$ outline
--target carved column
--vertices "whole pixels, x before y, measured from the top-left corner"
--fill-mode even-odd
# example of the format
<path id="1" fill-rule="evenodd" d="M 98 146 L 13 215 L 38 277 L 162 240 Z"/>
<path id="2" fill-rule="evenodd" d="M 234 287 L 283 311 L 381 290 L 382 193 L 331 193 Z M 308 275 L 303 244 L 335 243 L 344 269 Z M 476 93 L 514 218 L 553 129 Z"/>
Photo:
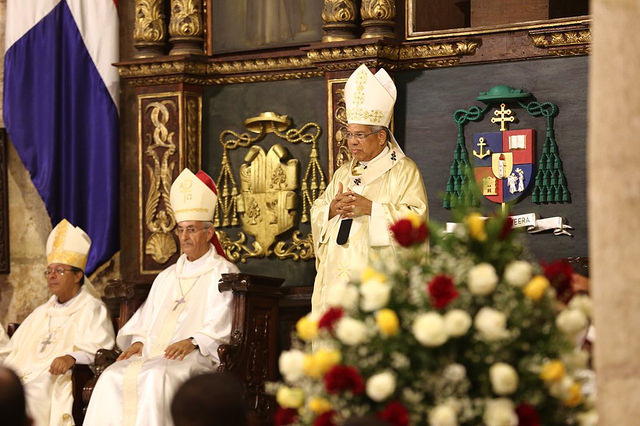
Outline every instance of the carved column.
<path id="1" fill-rule="evenodd" d="M 138 160 L 139 192 L 139 246 L 137 251 L 140 259 L 139 268 L 140 276 L 156 274 L 176 261 L 179 251 L 179 245 L 173 231 L 176 224 L 169 201 L 169 190 L 174 179 L 185 166 L 196 172 L 200 167 L 202 100 L 200 92 L 179 88 L 172 91 L 166 91 L 151 93 L 141 93 L 137 95 L 139 162 Z"/>
<path id="2" fill-rule="evenodd" d="M 204 26 L 202 10 L 202 0 L 171 0 L 171 16 L 169 26 L 170 42 L 174 45 L 169 54 L 173 55 L 194 54 L 203 55 L 204 30 Z"/>
<path id="3" fill-rule="evenodd" d="M 322 40 L 324 42 L 347 40 L 356 38 L 356 32 L 359 30 L 355 22 L 357 18 L 357 8 L 354 0 L 324 0 L 324 5 L 322 13 L 323 27 L 324 34 Z"/>
<path id="4" fill-rule="evenodd" d="M 362 25 L 364 32 L 360 38 L 373 38 L 378 37 L 395 38 L 394 31 L 396 12 L 395 0 L 362 0 L 361 9 Z"/>
<path id="5" fill-rule="evenodd" d="M 133 37 L 134 39 L 134 45 L 138 51 L 135 56 L 138 58 L 148 58 L 163 55 L 166 45 L 165 38 L 166 34 L 164 18 L 163 0 L 135 0 L 135 20 Z"/>

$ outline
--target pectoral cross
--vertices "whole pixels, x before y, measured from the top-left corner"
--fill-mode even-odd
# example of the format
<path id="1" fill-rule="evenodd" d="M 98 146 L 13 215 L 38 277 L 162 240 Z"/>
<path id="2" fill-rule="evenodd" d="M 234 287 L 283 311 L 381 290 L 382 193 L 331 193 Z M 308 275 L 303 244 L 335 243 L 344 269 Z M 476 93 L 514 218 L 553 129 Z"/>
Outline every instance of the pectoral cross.
<path id="1" fill-rule="evenodd" d="M 46 338 L 45 340 L 41 341 L 41 344 L 42 346 L 40 350 L 41 354 L 44 351 L 49 344 L 53 343 L 52 339 L 50 338 L 52 337 L 50 333 Z"/>
<path id="2" fill-rule="evenodd" d="M 184 296 L 179 299 L 176 299 L 175 302 L 176 303 L 172 310 L 175 311 L 178 307 L 179 305 L 184 303 L 186 302 Z"/>

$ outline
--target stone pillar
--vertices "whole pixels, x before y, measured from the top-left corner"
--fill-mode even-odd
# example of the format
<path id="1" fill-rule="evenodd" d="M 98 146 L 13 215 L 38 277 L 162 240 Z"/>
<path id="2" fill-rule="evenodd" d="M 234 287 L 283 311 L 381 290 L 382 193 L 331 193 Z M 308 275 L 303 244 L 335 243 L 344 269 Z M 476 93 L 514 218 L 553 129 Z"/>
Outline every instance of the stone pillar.
<path id="1" fill-rule="evenodd" d="M 635 0 L 592 0 L 592 55 L 590 59 L 588 167 L 589 235 L 592 292 L 594 296 L 597 337 L 595 348 L 595 367 L 597 372 L 599 425 L 626 425 L 637 424 L 640 413 L 638 398 L 640 386 L 640 271 L 637 261 L 640 255 L 640 223 L 638 216 L 640 209 L 640 146 L 638 139 L 640 132 L 640 85 L 638 80 L 640 32 L 636 24 L 640 19 L 640 4 Z"/>

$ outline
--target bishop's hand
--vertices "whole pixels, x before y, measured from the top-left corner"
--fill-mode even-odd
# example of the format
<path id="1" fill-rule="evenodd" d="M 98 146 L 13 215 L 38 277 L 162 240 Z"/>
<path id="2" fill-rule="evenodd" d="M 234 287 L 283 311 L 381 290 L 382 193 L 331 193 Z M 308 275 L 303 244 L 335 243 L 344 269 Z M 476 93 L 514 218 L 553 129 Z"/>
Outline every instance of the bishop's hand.
<path id="1" fill-rule="evenodd" d="M 142 353 L 143 343 L 141 342 L 135 342 L 124 351 L 120 354 L 116 361 L 125 360 L 135 355 L 141 355 Z"/>
<path id="2" fill-rule="evenodd" d="M 345 200 L 343 207 L 343 217 L 352 218 L 365 215 L 371 215 L 372 201 L 350 190 L 344 192 Z"/>
<path id="3" fill-rule="evenodd" d="M 55 358 L 52 362 L 49 369 L 50 374 L 55 375 L 60 375 L 65 373 L 75 365 L 76 359 L 69 355 L 66 355 Z"/>
<path id="4" fill-rule="evenodd" d="M 345 208 L 350 200 L 350 199 L 346 192 L 343 192 L 343 187 L 342 183 L 338 182 L 338 191 L 337 193 L 331 202 L 329 210 L 329 219 L 330 219 L 337 215 L 343 215 L 347 212 Z"/>
<path id="5" fill-rule="evenodd" d="M 196 349 L 196 346 L 193 344 L 191 339 L 184 339 L 167 346 L 164 357 L 168 359 L 176 360 L 182 360 L 191 352 Z"/>

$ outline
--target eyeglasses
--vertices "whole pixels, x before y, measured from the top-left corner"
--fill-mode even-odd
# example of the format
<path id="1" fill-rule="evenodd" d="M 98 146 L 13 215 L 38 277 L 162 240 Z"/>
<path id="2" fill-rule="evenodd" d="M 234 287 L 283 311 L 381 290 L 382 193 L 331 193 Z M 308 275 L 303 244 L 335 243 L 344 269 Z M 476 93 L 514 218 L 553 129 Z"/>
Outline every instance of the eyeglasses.
<path id="1" fill-rule="evenodd" d="M 347 132 L 345 136 L 347 140 L 351 139 L 353 138 L 359 142 L 361 142 L 367 137 L 371 135 L 380 132 L 378 131 L 372 131 L 374 132 L 366 133 L 361 133 L 363 132 L 355 133 Z"/>
<path id="2" fill-rule="evenodd" d="M 194 226 L 189 226 L 187 227 L 177 227 L 174 232 L 178 236 L 183 235 L 181 234 L 185 233 L 189 236 L 208 228 L 197 228 Z"/>
<path id="3" fill-rule="evenodd" d="M 61 267 L 57 267 L 59 268 L 51 269 L 46 269 L 43 273 L 44 277 L 47 278 L 50 274 L 54 273 L 59 276 L 63 276 L 67 272 L 71 272 L 74 270 L 70 268 L 69 269 L 65 269 Z"/>

